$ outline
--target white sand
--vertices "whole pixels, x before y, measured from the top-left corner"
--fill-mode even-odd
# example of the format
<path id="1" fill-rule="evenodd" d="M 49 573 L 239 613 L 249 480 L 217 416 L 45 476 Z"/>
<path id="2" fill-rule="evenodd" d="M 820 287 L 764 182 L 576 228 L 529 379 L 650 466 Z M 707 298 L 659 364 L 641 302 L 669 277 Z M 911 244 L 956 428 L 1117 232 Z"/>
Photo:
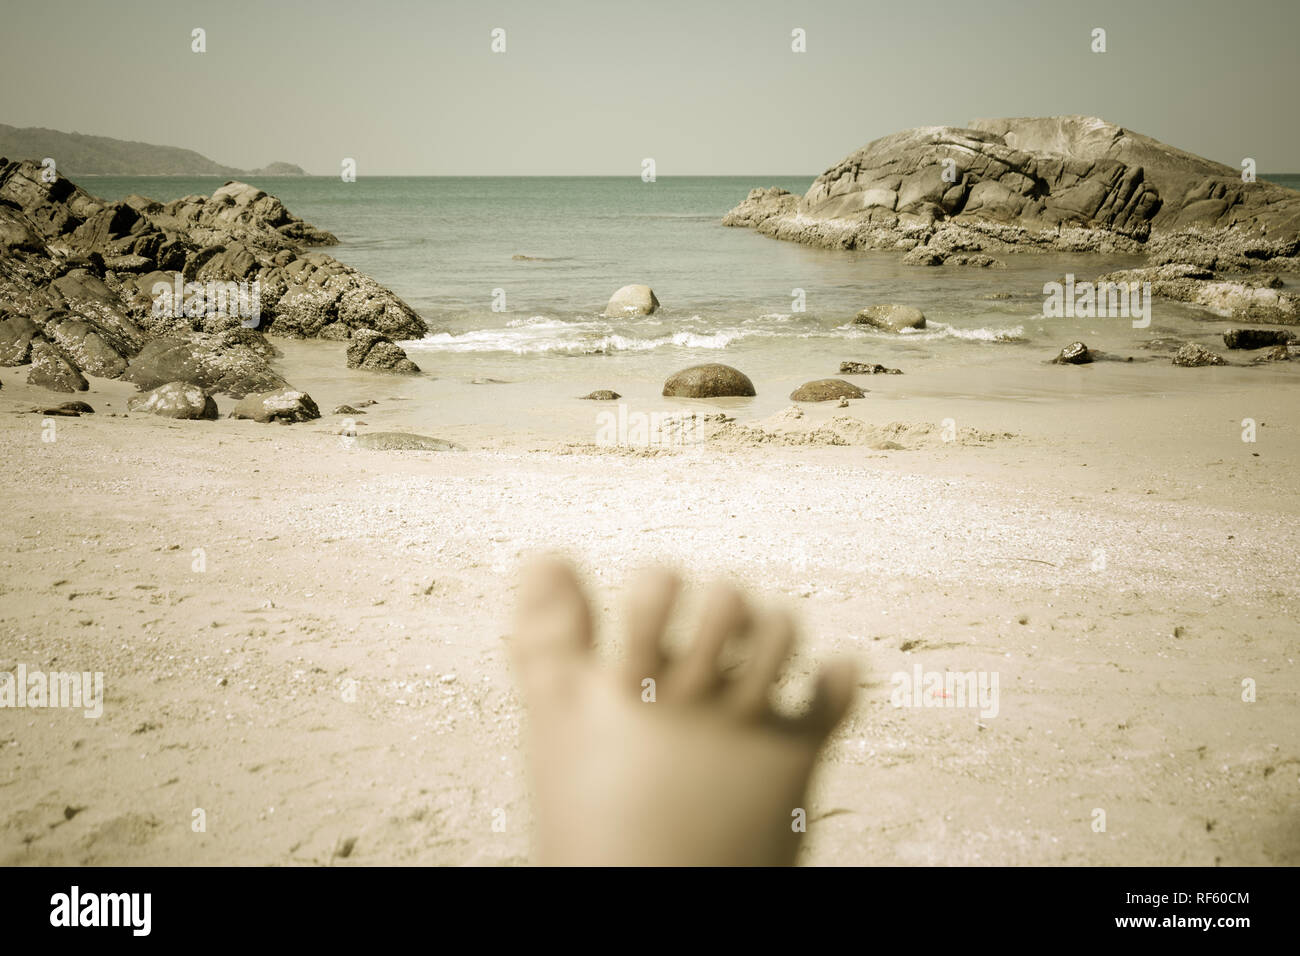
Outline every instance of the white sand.
<path id="1" fill-rule="evenodd" d="M 523 717 L 505 661 L 504 637 L 517 560 L 534 549 L 562 549 L 580 562 L 605 607 L 607 640 L 617 634 L 617 589 L 637 566 L 668 560 L 696 583 L 727 574 L 798 611 L 805 637 L 781 696 L 797 707 L 815 662 L 838 653 L 860 654 L 868 673 L 855 714 L 834 738 L 810 801 L 805 863 L 1259 864 L 1300 862 L 1294 798 L 1300 778 L 1300 709 L 1295 662 L 1300 441 L 1293 370 L 1174 370 L 1199 386 L 1126 399 L 1107 391 L 1032 402 L 951 398 L 817 407 L 792 426 L 815 428 L 834 416 L 861 418 L 866 443 L 834 446 L 722 440 L 651 456 L 592 447 L 590 402 L 555 421 L 502 430 L 462 411 L 516 400 L 521 387 L 442 383 L 447 402 L 387 401 L 407 386 L 371 375 L 321 394 L 289 365 L 285 376 L 313 392 L 323 408 L 374 396 L 360 431 L 403 430 L 459 441 L 467 452 L 378 452 L 349 447 L 336 433 L 340 415 L 298 426 L 109 417 L 124 410 L 129 385 L 92 379 L 93 416 L 56 420 L 57 442 L 41 442 L 42 418 L 27 409 L 64 400 L 24 385 L 26 369 L 0 369 L 0 442 L 5 458 L 0 667 L 104 671 L 107 700 L 98 721 L 69 710 L 0 709 L 0 863 L 329 863 L 423 863 L 526 863 L 532 822 L 518 734 Z M 891 707 L 891 673 L 924 670 L 997 671 L 1002 695 L 996 718 L 969 709 Z M 921 425 L 895 438 L 906 450 L 874 450 L 890 421 Z M 930 428 L 950 415 L 966 430 L 958 442 L 936 441 Z M 1262 422 L 1256 444 L 1239 440 L 1245 416 Z M 1242 702 L 1242 679 L 1256 681 L 1258 700 Z M 206 833 L 192 831 L 194 809 L 206 811 Z M 1094 809 L 1106 811 L 1106 832 L 1093 831 Z"/>

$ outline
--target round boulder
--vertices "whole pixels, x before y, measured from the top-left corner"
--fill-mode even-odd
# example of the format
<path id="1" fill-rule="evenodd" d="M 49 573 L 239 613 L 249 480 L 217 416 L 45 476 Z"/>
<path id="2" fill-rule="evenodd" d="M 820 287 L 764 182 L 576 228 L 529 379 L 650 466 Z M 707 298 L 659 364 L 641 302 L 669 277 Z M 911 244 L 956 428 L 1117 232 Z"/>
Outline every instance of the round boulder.
<path id="1" fill-rule="evenodd" d="M 895 304 L 881 304 L 871 306 L 860 311 L 855 318 L 855 324 L 862 324 L 889 331 L 901 331 L 905 329 L 926 329 L 925 315 L 918 308 Z"/>
<path id="2" fill-rule="evenodd" d="M 659 303 L 650 286 L 635 284 L 625 286 L 616 291 L 610 299 L 605 310 L 606 316 L 643 315 L 650 315 L 658 309 Z"/>
<path id="3" fill-rule="evenodd" d="M 855 385 L 841 379 L 830 378 L 808 382 L 800 386 L 791 393 L 790 399 L 794 401 L 815 402 L 828 401 L 838 399 L 861 398 L 865 397 L 865 392 Z"/>
<path id="4" fill-rule="evenodd" d="M 723 364 L 711 363 L 691 367 L 673 374 L 665 383 L 662 394 L 669 397 L 708 398 L 737 396 L 746 397 L 755 396 L 756 392 L 751 380 L 739 370 Z"/>
<path id="5" fill-rule="evenodd" d="M 275 421 L 287 424 L 321 418 L 317 404 L 305 393 L 289 388 L 284 388 L 274 391 L 247 394 L 233 409 L 229 417 L 239 419 L 249 419 L 264 423 Z"/>
<path id="6" fill-rule="evenodd" d="M 146 393 L 128 399 L 128 409 L 177 419 L 196 420 L 214 420 L 219 416 L 216 402 L 200 386 L 178 381 L 165 384 Z"/>

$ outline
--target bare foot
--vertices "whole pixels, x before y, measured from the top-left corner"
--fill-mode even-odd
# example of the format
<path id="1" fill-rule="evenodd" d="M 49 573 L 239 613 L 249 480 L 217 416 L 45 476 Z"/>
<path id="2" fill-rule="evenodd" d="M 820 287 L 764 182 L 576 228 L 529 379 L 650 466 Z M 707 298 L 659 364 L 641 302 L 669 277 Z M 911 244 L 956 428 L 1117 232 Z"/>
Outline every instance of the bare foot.
<path id="1" fill-rule="evenodd" d="M 718 584 L 711 591 L 691 649 L 678 660 L 666 661 L 659 645 L 678 591 L 677 579 L 663 571 L 646 573 L 629 591 L 627 661 L 620 673 L 601 668 L 592 653 L 593 628 L 588 602 L 571 567 L 549 558 L 528 566 L 522 578 L 513 646 L 516 668 L 530 713 L 532 740 L 530 760 L 537 800 L 539 859 L 546 864 L 760 865 L 793 863 L 800 835 L 794 828 L 819 748 L 848 708 L 856 685 L 855 668 L 843 663 L 823 670 L 810 708 L 797 719 L 778 715 L 770 707 L 769 691 L 793 643 L 793 625 L 787 614 L 752 611 L 736 589 Z M 728 641 L 743 641 L 749 658 L 732 680 L 719 673 L 718 655 Z"/>

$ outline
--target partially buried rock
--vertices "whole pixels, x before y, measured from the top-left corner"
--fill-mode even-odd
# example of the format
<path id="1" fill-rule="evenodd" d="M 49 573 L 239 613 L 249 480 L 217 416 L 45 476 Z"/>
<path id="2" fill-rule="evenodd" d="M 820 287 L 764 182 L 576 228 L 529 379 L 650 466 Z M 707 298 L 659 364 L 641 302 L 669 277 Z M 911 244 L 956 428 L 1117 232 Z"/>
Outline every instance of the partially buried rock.
<path id="1" fill-rule="evenodd" d="M 857 386 L 840 379 L 822 379 L 803 384 L 791 393 L 790 399 L 794 401 L 819 402 L 837 399 L 861 398 L 865 397 L 865 392 Z"/>
<path id="2" fill-rule="evenodd" d="M 1064 347 L 1058 355 L 1052 360 L 1052 364 L 1071 364 L 1076 365 L 1094 362 L 1094 356 L 1084 342 L 1076 341 Z"/>
<path id="3" fill-rule="evenodd" d="M 229 417 L 239 419 L 249 419 L 264 423 L 275 421 L 287 424 L 321 418 L 316 403 L 305 393 L 287 388 L 274 391 L 249 394 L 238 403 Z"/>
<path id="4" fill-rule="evenodd" d="M 1223 339 L 1226 347 L 1230 349 L 1238 349 L 1251 350 L 1273 346 L 1284 345 L 1295 337 L 1290 332 L 1279 330 L 1245 329 L 1231 329 L 1224 332 Z"/>
<path id="5" fill-rule="evenodd" d="M 1181 347 L 1172 359 L 1174 365 L 1184 367 L 1197 367 L 1214 365 L 1221 366 L 1228 364 L 1225 359 L 1198 344 L 1188 343 Z"/>
<path id="6" fill-rule="evenodd" d="M 648 315 L 657 310 L 660 304 L 649 286 L 633 284 L 625 286 L 616 291 L 610 299 L 604 313 L 609 316 L 634 315 Z"/>
<path id="7" fill-rule="evenodd" d="M 1282 344 L 1275 347 L 1253 359 L 1251 364 L 1260 364 L 1279 361 L 1288 361 L 1292 358 L 1290 350 L 1287 345 Z"/>
<path id="8" fill-rule="evenodd" d="M 723 364 L 711 363 L 691 367 L 673 374 L 665 383 L 662 394 L 666 396 L 697 398 L 729 397 L 734 396 L 747 397 L 757 395 L 750 379 L 737 369 Z"/>
<path id="9" fill-rule="evenodd" d="M 886 367 L 880 364 L 845 361 L 840 364 L 839 374 L 902 374 L 900 369 Z"/>
<path id="10" fill-rule="evenodd" d="M 84 413 L 94 413 L 94 409 L 87 403 L 80 401 L 69 401 L 54 407 L 41 409 L 38 413 L 43 415 L 52 416 L 79 417 Z"/>
<path id="11" fill-rule="evenodd" d="M 31 339 L 30 350 L 31 369 L 27 379 L 28 383 L 56 391 L 68 392 L 88 390 L 89 384 L 81 373 L 55 345 L 41 335 L 36 335 Z"/>
<path id="12" fill-rule="evenodd" d="M 409 359 L 404 351 L 381 333 L 372 329 L 355 329 L 352 334 L 347 350 L 347 367 L 407 374 L 419 374 L 420 368 Z"/>
<path id="13" fill-rule="evenodd" d="M 620 399 L 622 396 L 614 391 L 605 389 L 594 391 L 582 397 L 582 400 L 605 401 L 612 401 Z"/>
<path id="14" fill-rule="evenodd" d="M 171 382 L 128 400 L 128 409 L 176 419 L 193 420 L 214 420 L 219 416 L 215 400 L 199 386 L 184 382 Z"/>
<path id="15" fill-rule="evenodd" d="M 868 307 L 860 311 L 854 319 L 855 324 L 862 324 L 889 331 L 901 331 L 905 329 L 923 329 L 927 326 L 924 314 L 918 309 L 910 306 L 894 304 L 881 304 Z"/>
<path id="16" fill-rule="evenodd" d="M 370 450 L 411 450 L 434 451 L 463 450 L 462 447 L 452 442 L 420 435 L 395 432 L 379 432 L 358 436 L 356 440 L 358 447 Z"/>

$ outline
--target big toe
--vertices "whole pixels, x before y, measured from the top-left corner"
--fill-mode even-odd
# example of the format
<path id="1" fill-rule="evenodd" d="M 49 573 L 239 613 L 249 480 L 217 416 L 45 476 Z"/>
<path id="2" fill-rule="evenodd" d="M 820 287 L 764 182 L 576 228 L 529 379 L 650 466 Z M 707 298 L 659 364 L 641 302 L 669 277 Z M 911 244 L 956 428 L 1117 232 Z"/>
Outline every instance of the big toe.
<path id="1" fill-rule="evenodd" d="M 559 696 L 570 686 L 585 660 L 592 644 L 592 624 L 589 606 L 573 568 L 567 562 L 551 557 L 534 560 L 522 571 L 512 645 L 513 656 L 525 694 L 533 701 Z"/>

